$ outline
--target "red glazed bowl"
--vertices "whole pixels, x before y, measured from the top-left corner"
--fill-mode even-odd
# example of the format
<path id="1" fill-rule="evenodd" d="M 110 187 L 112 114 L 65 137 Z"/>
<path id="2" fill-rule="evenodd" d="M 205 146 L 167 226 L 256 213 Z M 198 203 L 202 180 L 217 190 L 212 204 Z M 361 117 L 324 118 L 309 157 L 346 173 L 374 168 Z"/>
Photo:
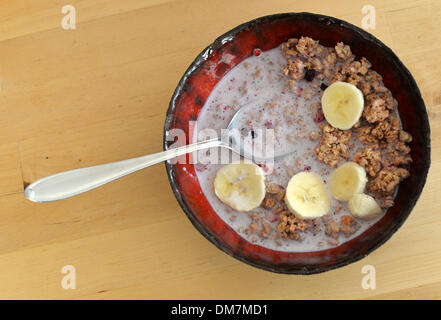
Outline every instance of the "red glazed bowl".
<path id="1" fill-rule="evenodd" d="M 318 40 L 325 46 L 332 46 L 341 41 L 350 46 L 354 54 L 360 57 L 364 56 L 372 63 L 373 69 L 381 74 L 384 82 L 398 101 L 400 115 L 404 129 L 412 134 L 411 155 L 414 161 L 410 167 L 410 177 L 400 184 L 395 204 L 380 221 L 359 236 L 337 247 L 321 251 L 296 253 L 271 250 L 249 242 L 240 236 L 217 215 L 202 192 L 193 164 L 176 164 L 166 163 L 166 168 L 172 189 L 180 205 L 194 226 L 213 244 L 228 254 L 250 265 L 273 272 L 295 274 L 312 274 L 326 271 L 352 263 L 366 256 L 390 238 L 404 222 L 410 213 L 423 189 L 430 164 L 430 129 L 425 105 L 415 81 L 407 69 L 390 49 L 377 39 L 363 30 L 346 22 L 327 16 L 308 13 L 287 13 L 262 17 L 245 23 L 222 35 L 197 56 L 180 81 L 173 95 L 167 113 L 164 132 L 164 150 L 172 143 L 165 138 L 169 130 L 177 128 L 184 130 L 189 138 L 189 121 L 196 120 L 204 103 L 219 80 L 240 62 L 253 54 L 253 49 L 269 50 L 294 37 L 308 36 Z M 222 55 L 234 55 L 229 64 L 222 62 Z M 215 72 L 205 72 L 209 69 L 215 68 Z"/>

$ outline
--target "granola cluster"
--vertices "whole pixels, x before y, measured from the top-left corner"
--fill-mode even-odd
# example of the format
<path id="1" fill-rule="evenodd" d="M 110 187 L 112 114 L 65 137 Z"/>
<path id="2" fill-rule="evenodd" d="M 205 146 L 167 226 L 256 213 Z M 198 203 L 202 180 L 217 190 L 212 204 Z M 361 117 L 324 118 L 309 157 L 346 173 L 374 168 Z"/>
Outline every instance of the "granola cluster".
<path id="1" fill-rule="evenodd" d="M 409 178 L 409 173 L 406 169 L 393 166 L 390 167 L 386 167 L 382 169 L 374 179 L 370 181 L 369 188 L 370 192 L 378 193 L 384 195 L 392 195 L 397 185 L 404 179 Z"/>
<path id="2" fill-rule="evenodd" d="M 311 81 L 311 75 L 318 78 L 318 79 L 331 78 L 331 75 L 335 74 L 334 70 L 339 57 L 333 48 L 326 48 L 318 45 L 318 41 L 312 39 L 307 37 L 302 37 L 299 39 L 289 39 L 286 43 L 282 44 L 281 49 L 288 62 L 283 71 L 285 75 L 289 76 L 292 80 L 297 81 L 302 80 L 306 75 L 306 80 Z M 339 52 L 340 56 L 346 56 L 340 49 Z"/>
<path id="3" fill-rule="evenodd" d="M 333 245 L 337 244 L 337 240 L 341 232 L 346 238 L 347 238 L 356 232 L 360 228 L 360 224 L 355 221 L 351 216 L 347 215 L 343 215 L 340 219 L 340 223 L 333 219 L 331 215 L 328 214 L 321 219 L 325 225 L 325 234 L 332 239 L 328 240 L 328 242 Z"/>
<path id="4" fill-rule="evenodd" d="M 408 145 L 412 140 L 411 135 L 405 131 L 401 129 L 400 123 L 395 114 L 390 113 L 386 110 L 388 112 L 387 117 L 370 116 L 369 118 L 363 113 L 366 123 L 359 127 L 357 137 L 365 146 L 354 155 L 354 160 L 360 165 L 365 168 L 371 178 L 369 184 L 369 191 L 379 196 L 392 195 L 400 182 L 408 177 L 409 173 L 407 169 L 402 167 L 409 165 L 412 161 L 410 154 L 411 149 Z M 389 207 L 394 205 L 390 198 L 382 207 Z M 376 121 L 370 121 L 376 117 Z"/>
<path id="5" fill-rule="evenodd" d="M 334 168 L 338 163 L 345 159 L 348 159 L 350 154 L 349 151 L 349 143 L 351 139 L 352 133 L 350 130 L 342 130 L 335 128 L 328 124 L 322 124 L 320 127 L 323 133 L 322 137 L 318 145 L 314 150 L 318 160 L 328 164 L 330 168 Z"/>
<path id="6" fill-rule="evenodd" d="M 283 238 L 290 238 L 294 240 L 302 240 L 300 233 L 311 227 L 311 223 L 301 219 L 297 218 L 294 214 L 284 211 L 281 215 L 280 213 L 279 222 L 277 228 L 278 232 L 280 233 Z"/>
<path id="7" fill-rule="evenodd" d="M 374 123 L 383 121 L 389 117 L 389 107 L 390 106 L 386 105 L 384 98 L 379 97 L 375 92 L 364 97 L 365 99 L 365 106 L 363 112 L 363 117 L 366 121 L 370 123 Z"/>
<path id="8" fill-rule="evenodd" d="M 375 177 L 378 172 L 380 171 L 381 167 L 381 156 L 378 145 L 374 144 L 375 145 L 367 145 L 362 149 L 357 152 L 354 156 L 354 161 L 358 163 L 360 166 L 364 167 L 366 171 L 371 177 Z"/>

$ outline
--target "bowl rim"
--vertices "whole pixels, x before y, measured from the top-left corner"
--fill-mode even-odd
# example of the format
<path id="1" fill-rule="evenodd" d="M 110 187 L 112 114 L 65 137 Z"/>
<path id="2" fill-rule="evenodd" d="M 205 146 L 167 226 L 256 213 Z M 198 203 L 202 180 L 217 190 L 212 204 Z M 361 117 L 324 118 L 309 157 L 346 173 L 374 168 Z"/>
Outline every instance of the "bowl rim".
<path id="1" fill-rule="evenodd" d="M 376 37 L 364 30 L 346 21 L 333 17 L 325 15 L 307 12 L 288 12 L 268 15 L 263 16 L 250 20 L 239 25 L 219 36 L 199 54 L 185 71 L 172 95 L 166 114 L 163 135 L 163 149 L 167 150 L 168 146 L 166 136 L 172 122 L 176 99 L 180 96 L 186 82 L 211 53 L 223 46 L 226 42 L 230 41 L 238 34 L 251 26 L 283 18 L 295 17 L 300 18 L 316 19 L 331 24 L 337 24 L 341 27 L 348 28 L 362 38 L 369 41 L 373 41 L 379 44 L 387 55 L 391 57 L 403 71 L 410 83 L 415 89 L 414 96 L 421 101 L 426 111 L 425 104 L 418 86 L 415 80 L 409 70 L 392 50 Z M 183 199 L 176 185 L 173 173 L 173 166 L 169 161 L 165 161 L 165 166 L 169 182 L 173 192 L 180 206 L 194 227 L 208 240 L 220 250 L 244 263 L 263 270 L 281 274 L 292 274 L 305 275 L 321 273 L 335 269 L 357 262 L 373 252 L 389 240 L 404 223 L 412 211 L 424 188 L 431 162 L 431 150 L 430 127 L 427 111 L 422 115 L 424 124 L 422 125 L 428 129 L 425 134 L 427 155 L 424 167 L 424 175 L 420 176 L 420 182 L 419 187 L 415 192 L 416 196 L 409 205 L 408 212 L 401 216 L 401 219 L 381 238 L 368 249 L 365 254 L 361 253 L 349 259 L 341 261 L 330 266 L 307 269 L 280 269 L 276 267 L 270 267 L 264 264 L 259 264 L 231 251 L 208 230 L 201 225 Z"/>

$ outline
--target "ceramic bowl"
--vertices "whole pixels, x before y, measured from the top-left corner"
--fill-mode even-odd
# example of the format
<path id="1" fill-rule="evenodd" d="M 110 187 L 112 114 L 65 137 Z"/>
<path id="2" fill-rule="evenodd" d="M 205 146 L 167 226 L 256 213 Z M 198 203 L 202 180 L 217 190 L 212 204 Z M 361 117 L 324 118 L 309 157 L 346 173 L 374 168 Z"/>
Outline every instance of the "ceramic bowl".
<path id="1" fill-rule="evenodd" d="M 383 218 L 366 231 L 355 238 L 337 247 L 321 251 L 296 253 L 271 250 L 249 242 L 240 236 L 217 215 L 203 194 L 193 164 L 176 164 L 166 163 L 166 169 L 172 189 L 181 207 L 197 230 L 217 247 L 226 253 L 250 265 L 273 272 L 295 274 L 309 274 L 323 272 L 352 263 L 364 257 L 380 246 L 391 237 L 404 222 L 411 212 L 423 189 L 430 164 L 430 130 L 426 109 L 416 82 L 408 70 L 394 53 L 383 43 L 367 32 L 351 24 L 332 17 L 308 13 L 287 13 L 262 17 L 245 23 L 222 35 L 198 55 L 182 77 L 172 97 L 167 113 L 164 131 L 164 150 L 172 143 L 165 139 L 169 130 L 177 128 L 184 130 L 189 138 L 189 121 L 197 119 L 200 111 L 213 88 L 225 74 L 243 60 L 252 55 L 254 49 L 268 50 L 278 46 L 290 38 L 306 36 L 319 40 L 321 44 L 330 47 L 341 41 L 349 45 L 357 57 L 365 57 L 373 64 L 372 68 L 383 76 L 383 81 L 398 101 L 403 128 L 414 136 L 411 145 L 411 155 L 414 160 L 410 167 L 410 177 L 400 184 L 394 206 L 390 208 Z M 229 58 L 223 59 L 226 54 Z"/>

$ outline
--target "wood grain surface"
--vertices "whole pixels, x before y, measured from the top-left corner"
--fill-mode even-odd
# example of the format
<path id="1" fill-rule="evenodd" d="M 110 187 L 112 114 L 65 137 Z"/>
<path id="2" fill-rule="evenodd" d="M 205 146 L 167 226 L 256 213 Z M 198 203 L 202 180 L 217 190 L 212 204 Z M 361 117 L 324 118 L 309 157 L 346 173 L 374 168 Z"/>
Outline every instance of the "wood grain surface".
<path id="1" fill-rule="evenodd" d="M 441 0 L 346 0 L 334 1 L 312 0 L 189 0 L 183 1 L 147 0 L 0 0 L 0 201 L 0 298 L 63 299 L 158 299 L 166 298 L 191 299 L 258 299 L 441 298 L 441 202 L 439 198 L 441 183 Z M 386 244 L 361 261 L 327 273 L 309 276 L 280 275 L 259 270 L 237 261 L 217 249 L 195 230 L 180 208 L 171 191 L 163 164 L 157 165 L 85 194 L 64 201 L 46 204 L 31 203 L 23 197 L 23 184 L 60 171 L 134 157 L 161 150 L 163 124 L 170 97 L 181 76 L 196 55 L 219 35 L 250 19 L 273 13 L 306 11 L 334 16 L 361 26 L 362 6 L 372 4 L 376 10 L 376 29 L 371 32 L 393 49 L 411 71 L 420 87 L 429 112 L 432 134 L 432 165 L 424 192 L 406 223 Z M 77 30 L 64 30 L 61 26 L 62 6 L 72 4 L 77 12 Z M 363 265 L 376 266 L 376 290 L 364 290 L 361 285 Z M 70 264 L 76 269 L 76 289 L 63 290 L 61 268 Z"/>

